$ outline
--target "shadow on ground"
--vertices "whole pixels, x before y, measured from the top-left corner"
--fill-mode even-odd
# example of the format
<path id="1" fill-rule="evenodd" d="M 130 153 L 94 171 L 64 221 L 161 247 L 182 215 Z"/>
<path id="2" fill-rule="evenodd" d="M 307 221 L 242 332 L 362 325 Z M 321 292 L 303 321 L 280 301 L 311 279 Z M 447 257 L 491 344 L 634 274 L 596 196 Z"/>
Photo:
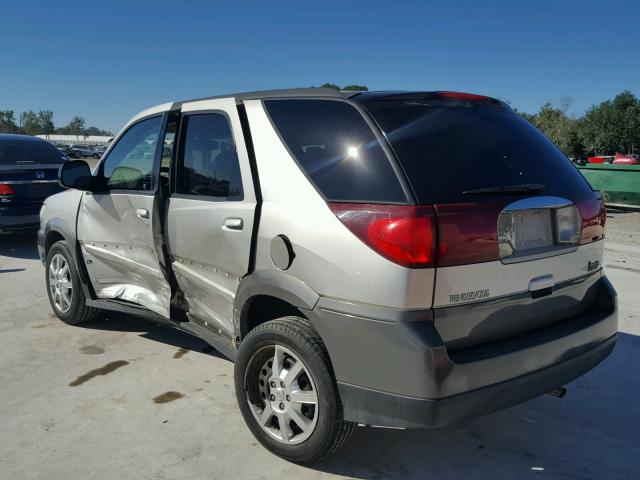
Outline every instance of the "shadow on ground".
<path id="1" fill-rule="evenodd" d="M 636 478 L 640 464 L 640 409 L 637 404 L 640 393 L 640 337 L 621 333 L 614 353 L 592 372 L 570 384 L 565 399 L 560 399 L 547 395 L 504 411 L 469 421 L 459 426 L 430 430 L 395 430 L 360 427 L 347 448 L 311 468 L 326 472 L 363 479 L 405 479 L 409 478 L 460 479 L 522 479 L 526 478 L 617 479 Z"/>
<path id="2" fill-rule="evenodd" d="M 0 235 L 0 256 L 22 259 L 38 259 L 39 257 L 37 249 L 36 236 L 36 232 L 31 233 L 13 234 L 4 234 Z M 2 272 L 2 268 L 0 266 L 0 272 Z"/>
<path id="3" fill-rule="evenodd" d="M 197 337 L 173 327 L 154 323 L 153 322 L 119 313 L 114 313 L 108 312 L 105 318 L 84 324 L 78 326 L 85 329 L 130 332 L 139 332 L 141 337 L 150 340 L 162 343 L 182 349 L 207 354 L 217 358 L 226 360 L 226 358 L 206 342 Z"/>
<path id="4" fill-rule="evenodd" d="M 434 478 L 439 480 L 456 479 L 516 479 L 539 478 L 594 479 L 635 479 L 640 463 L 640 410 L 637 406 L 640 393 L 640 337 L 620 332 L 618 343 L 612 355 L 593 371 L 568 385 L 568 393 L 564 399 L 545 396 L 494 414 L 472 420 L 454 427 L 430 430 L 396 430 L 360 427 L 346 448 L 321 462 L 307 468 L 337 475 L 370 480 L 381 479 Z M 143 337 L 176 347 L 223 357 L 201 340 L 178 330 L 119 314 L 105 320 L 88 324 L 84 328 L 118 331 L 140 332 Z"/>

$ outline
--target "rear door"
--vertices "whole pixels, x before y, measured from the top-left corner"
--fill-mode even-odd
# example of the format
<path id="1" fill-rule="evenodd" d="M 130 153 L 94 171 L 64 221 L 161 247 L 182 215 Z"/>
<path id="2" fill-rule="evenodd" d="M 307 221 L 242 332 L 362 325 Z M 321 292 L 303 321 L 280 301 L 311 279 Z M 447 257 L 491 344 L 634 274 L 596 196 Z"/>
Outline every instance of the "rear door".
<path id="1" fill-rule="evenodd" d="M 256 200 L 249 161 L 235 99 L 229 98 L 191 102 L 183 104 L 175 180 L 168 211 L 168 239 L 173 271 L 187 303 L 190 318 L 229 336 L 233 334 L 233 303 L 240 280 L 248 272 Z"/>
<path id="2" fill-rule="evenodd" d="M 169 319 L 170 288 L 163 267 L 162 246 L 162 229 L 157 207 L 160 181 L 157 174 L 162 150 L 159 139 L 163 130 L 164 118 L 162 114 L 137 121 L 122 135 L 98 168 L 97 176 L 103 187 L 98 193 L 84 193 L 79 212 L 77 232 L 86 265 L 94 290 L 99 298 L 119 300 L 145 307 Z"/>

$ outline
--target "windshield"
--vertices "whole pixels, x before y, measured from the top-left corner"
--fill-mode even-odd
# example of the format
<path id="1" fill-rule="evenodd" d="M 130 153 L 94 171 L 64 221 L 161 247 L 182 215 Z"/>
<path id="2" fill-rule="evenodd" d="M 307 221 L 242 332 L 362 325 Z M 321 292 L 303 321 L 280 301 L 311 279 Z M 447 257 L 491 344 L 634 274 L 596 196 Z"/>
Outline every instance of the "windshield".
<path id="1" fill-rule="evenodd" d="M 364 102 L 385 133 L 407 175 L 419 203 L 457 203 L 474 201 L 473 191 L 502 187 L 544 186 L 542 194 L 559 196 L 575 200 L 591 192 L 589 185 L 566 157 L 536 129 L 519 115 L 502 109 L 434 106 L 412 100 L 392 101 Z M 512 189 L 505 189 L 505 194 L 513 193 Z"/>
<path id="2" fill-rule="evenodd" d="M 39 141 L 11 140 L 0 141 L 0 166 L 7 165 L 40 164 L 60 164 L 64 162 L 65 158 L 58 149 L 45 142 Z"/>

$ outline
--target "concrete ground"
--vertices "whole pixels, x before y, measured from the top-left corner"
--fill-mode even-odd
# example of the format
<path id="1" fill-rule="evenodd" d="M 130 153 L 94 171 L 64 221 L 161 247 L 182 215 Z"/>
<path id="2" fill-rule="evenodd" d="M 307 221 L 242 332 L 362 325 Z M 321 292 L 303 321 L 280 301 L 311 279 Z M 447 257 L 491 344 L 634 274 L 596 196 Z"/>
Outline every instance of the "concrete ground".
<path id="1" fill-rule="evenodd" d="M 570 384 L 565 399 L 545 396 L 507 410 L 449 428 L 423 431 L 406 431 L 360 428 L 347 448 L 331 458 L 310 467 L 299 467 L 277 458 L 258 445 L 245 426 L 235 402 L 232 365 L 201 341 L 183 333 L 132 318 L 118 317 L 80 327 L 67 326 L 53 316 L 45 291 L 43 272 L 32 237 L 0 238 L 0 282 L 4 299 L 0 305 L 0 479 L 105 479 L 134 478 L 155 479 L 332 478 L 381 479 L 385 478 L 490 479 L 564 478 L 569 479 L 637 479 L 640 467 L 640 214 L 610 214 L 605 269 L 620 294 L 620 335 L 614 354 L 590 373 Z"/>

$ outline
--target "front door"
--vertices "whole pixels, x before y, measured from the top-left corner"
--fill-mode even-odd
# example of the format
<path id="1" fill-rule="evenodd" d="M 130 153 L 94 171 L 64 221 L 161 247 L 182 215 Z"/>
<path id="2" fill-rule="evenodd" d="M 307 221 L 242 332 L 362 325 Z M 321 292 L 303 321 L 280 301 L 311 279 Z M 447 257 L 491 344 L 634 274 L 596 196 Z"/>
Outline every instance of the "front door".
<path id="1" fill-rule="evenodd" d="M 171 293 L 164 271 L 161 247 L 162 232 L 156 205 L 158 201 L 159 178 L 157 173 L 162 152 L 159 143 L 163 122 L 163 115 L 140 120 L 131 126 L 120 138 L 100 165 L 97 174 L 101 187 L 98 192 L 84 194 L 81 204 L 78 219 L 78 236 L 89 277 L 98 298 L 120 300 L 142 306 L 168 318 Z"/>
<path id="2" fill-rule="evenodd" d="M 176 279 L 187 303 L 190 318 L 229 337 L 233 335 L 233 303 L 240 280 L 248 272 L 256 200 L 247 152 L 237 108 L 233 98 L 191 102 L 183 104 L 174 189 L 170 199 L 167 222 L 169 250 Z"/>

